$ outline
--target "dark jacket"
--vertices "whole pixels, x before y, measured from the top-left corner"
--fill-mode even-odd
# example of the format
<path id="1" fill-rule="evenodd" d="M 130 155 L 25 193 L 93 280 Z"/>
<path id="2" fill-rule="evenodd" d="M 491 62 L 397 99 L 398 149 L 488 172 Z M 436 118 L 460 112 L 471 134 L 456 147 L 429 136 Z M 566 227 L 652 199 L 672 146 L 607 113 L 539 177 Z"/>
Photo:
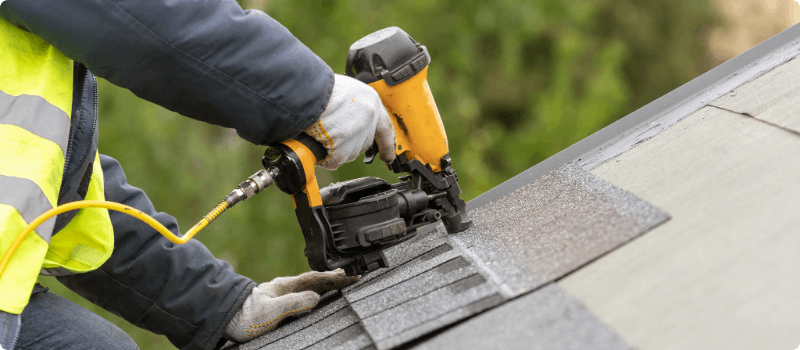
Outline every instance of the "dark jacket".
<path id="1" fill-rule="evenodd" d="M 235 129 L 244 139 L 257 144 L 279 141 L 298 134 L 317 120 L 327 104 L 333 85 L 333 74 L 330 68 L 277 22 L 260 11 L 242 11 L 236 2 L 229 0 L 172 1 L 168 0 L 89 0 L 69 2 L 54 0 L 7 0 L 0 5 L 0 17 L 43 38 L 77 63 L 69 149 L 58 203 L 82 199 L 82 183 L 96 148 L 96 106 L 93 73 L 130 90 L 140 97 L 197 120 Z M 166 336 L 177 348 L 212 349 L 219 346 L 223 330 L 255 285 L 253 281 L 234 272 L 230 265 L 217 259 L 197 240 L 177 247 L 145 224 L 125 214 L 110 212 L 115 238 L 115 249 L 110 259 L 98 270 L 84 274 L 58 277 L 61 282 L 87 299 L 138 326 Z M 128 184 L 119 164 L 110 157 L 101 156 L 107 200 L 130 205 L 154 217 L 174 233 L 179 233 L 176 220 L 165 213 L 158 213 L 142 191 Z"/>
<path id="2" fill-rule="evenodd" d="M 130 90 L 138 96 L 186 116 L 213 124 L 236 129 L 244 139 L 257 144 L 280 141 L 300 133 L 316 121 L 326 106 L 334 81 L 331 69 L 281 25 L 263 12 L 251 10 L 245 11 L 233 0 L 87 0 L 66 2 L 58 0 L 7 0 L 0 5 L 0 17 L 48 41 L 68 57 L 85 65 L 94 74 Z"/>

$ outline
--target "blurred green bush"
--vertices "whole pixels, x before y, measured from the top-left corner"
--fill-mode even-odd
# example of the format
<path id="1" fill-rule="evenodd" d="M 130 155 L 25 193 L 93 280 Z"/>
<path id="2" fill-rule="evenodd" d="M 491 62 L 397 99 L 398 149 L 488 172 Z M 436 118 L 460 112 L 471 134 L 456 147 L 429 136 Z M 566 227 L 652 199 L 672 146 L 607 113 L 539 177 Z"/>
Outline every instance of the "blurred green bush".
<path id="1" fill-rule="evenodd" d="M 399 26 L 428 48 L 432 57 L 428 78 L 448 134 L 451 153 L 467 201 L 710 69 L 705 40 L 717 20 L 707 1 L 677 0 L 634 1 L 518 0 L 474 1 L 470 0 L 304 1 L 268 1 L 265 9 L 341 74 L 349 45 L 366 34 L 388 26 Z M 131 184 L 146 190 L 158 210 L 177 216 L 184 232 L 240 182 L 259 169 L 263 148 L 239 140 L 235 132 L 185 118 L 135 97 L 131 92 L 100 81 L 100 151 L 120 160 Z M 233 208 L 197 236 L 219 258 L 229 261 L 239 272 L 259 282 L 309 270 L 302 252 L 304 245 L 289 196 L 273 189 Z M 42 283 L 109 319 L 128 331 L 143 349 L 172 349 L 166 338 L 145 332 L 79 298 L 49 277 Z M 379 164 L 365 165 L 358 160 L 331 173 L 319 170 L 320 184 L 369 175 L 395 182 L 397 177 Z M 239 1 L 246 9 L 254 5 L 248 1 Z"/>

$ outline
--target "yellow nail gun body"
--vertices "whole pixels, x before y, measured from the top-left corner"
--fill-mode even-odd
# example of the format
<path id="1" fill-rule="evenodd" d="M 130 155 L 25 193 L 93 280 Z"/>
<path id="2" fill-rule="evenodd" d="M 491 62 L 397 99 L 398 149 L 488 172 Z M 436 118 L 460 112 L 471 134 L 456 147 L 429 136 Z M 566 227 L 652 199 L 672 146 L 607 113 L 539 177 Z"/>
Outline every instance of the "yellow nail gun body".
<path id="1" fill-rule="evenodd" d="M 427 49 L 397 27 L 390 27 L 368 35 L 352 45 L 347 58 L 346 74 L 368 84 L 378 92 L 391 117 L 396 135 L 396 150 L 379 150 L 373 145 L 364 161 L 370 163 L 377 152 L 396 152 L 396 161 L 386 165 L 396 173 L 406 173 L 399 183 L 391 184 L 379 178 L 366 177 L 333 184 L 320 190 L 314 174 L 314 165 L 326 156 L 326 148 L 304 133 L 295 140 L 289 140 L 271 146 L 265 153 L 263 163 L 280 189 L 293 197 L 296 214 L 306 241 L 306 254 L 311 268 L 321 272 L 343 267 L 348 275 L 363 274 L 389 265 L 382 252 L 387 248 L 412 238 L 418 228 L 442 220 L 449 233 L 461 232 L 471 226 L 451 162 L 446 134 L 427 81 L 427 71 L 430 59 Z"/>

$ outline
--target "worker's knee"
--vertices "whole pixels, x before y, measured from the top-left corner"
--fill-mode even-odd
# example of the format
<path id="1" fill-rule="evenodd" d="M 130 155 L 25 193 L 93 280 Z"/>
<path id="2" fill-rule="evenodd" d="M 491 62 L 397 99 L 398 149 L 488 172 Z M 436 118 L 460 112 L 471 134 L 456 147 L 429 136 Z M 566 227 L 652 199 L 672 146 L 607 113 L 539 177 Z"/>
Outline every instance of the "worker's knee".
<path id="1" fill-rule="evenodd" d="M 136 343 L 123 330 L 99 316 L 53 293 L 46 292 L 32 296 L 30 302 L 22 314 L 22 326 L 17 344 L 18 348 L 25 349 L 116 349 L 123 350 L 138 349 Z"/>

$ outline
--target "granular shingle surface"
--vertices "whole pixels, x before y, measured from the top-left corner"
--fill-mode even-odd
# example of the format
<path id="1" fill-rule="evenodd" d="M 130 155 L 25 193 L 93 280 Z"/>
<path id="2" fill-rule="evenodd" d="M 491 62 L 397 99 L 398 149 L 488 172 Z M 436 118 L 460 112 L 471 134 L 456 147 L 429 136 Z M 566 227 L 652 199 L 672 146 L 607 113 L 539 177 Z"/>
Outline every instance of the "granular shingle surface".
<path id="1" fill-rule="evenodd" d="M 454 241 L 468 251 L 475 261 L 479 261 L 501 285 L 508 298 L 520 295 L 562 276 L 667 220 L 669 215 L 632 194 L 604 181 L 572 164 L 566 164 L 498 201 L 469 212 L 475 227 L 453 237 Z"/>
<path id="2" fill-rule="evenodd" d="M 364 298 L 390 288 L 417 275 L 425 272 L 447 261 L 459 256 L 459 252 L 454 250 L 450 244 L 442 243 L 442 244 L 420 255 L 414 259 L 405 263 L 399 265 L 374 278 L 355 285 L 349 290 L 345 290 L 344 294 L 349 302 L 354 303 Z"/>
<path id="3" fill-rule="evenodd" d="M 578 301 L 555 284 L 550 284 L 540 289 L 511 301 L 459 324 L 410 348 L 417 350 L 470 349 L 478 350 L 493 349 L 547 350 L 551 349 L 568 350 L 625 350 L 630 348 L 626 343 L 600 321 Z"/>
<path id="4" fill-rule="evenodd" d="M 455 257 L 429 270 L 410 279 L 401 282 L 380 292 L 360 300 L 351 303 L 351 306 L 360 317 L 365 318 L 374 315 L 383 310 L 394 307 L 409 300 L 414 299 L 470 276 L 477 275 L 477 271 L 462 257 Z"/>
<path id="5" fill-rule="evenodd" d="M 245 349 L 364 348 L 389 349 L 402 346 L 438 330 L 541 288 L 663 222 L 669 218 L 666 213 L 633 195 L 584 171 L 574 164 L 567 164 L 502 198 L 471 211 L 474 227 L 454 235 L 448 235 L 442 225 L 421 229 L 417 236 L 404 244 L 390 248 L 385 253 L 392 267 L 375 271 L 340 292 L 344 296 L 240 348 Z M 529 314 L 552 309 L 551 297 L 543 296 L 528 302 Z M 602 324 L 589 322 L 586 327 L 602 327 Z M 571 306 L 564 309 L 570 312 L 577 310 Z M 574 325 L 574 320 L 565 320 L 566 324 Z M 530 295 L 541 294 L 548 287 Z"/>
<path id="6" fill-rule="evenodd" d="M 397 336 L 412 328 L 419 326 L 480 299 L 496 293 L 494 286 L 490 284 L 480 274 L 473 274 L 455 282 L 418 297 L 410 298 L 402 304 L 395 307 L 390 307 L 381 312 L 362 320 L 367 332 L 377 341 Z"/>
<path id="7" fill-rule="evenodd" d="M 315 344 L 307 349 L 312 350 L 359 350 L 369 348 L 374 348 L 373 343 L 362 327 L 359 323 L 356 323 Z"/>
<path id="8" fill-rule="evenodd" d="M 268 344 L 260 349 L 270 350 L 274 349 L 307 348 L 334 335 L 339 332 L 343 331 L 353 325 L 358 323 L 359 319 L 350 308 L 343 308 L 327 317 L 314 324 L 313 327 L 306 328 L 279 340 Z"/>

